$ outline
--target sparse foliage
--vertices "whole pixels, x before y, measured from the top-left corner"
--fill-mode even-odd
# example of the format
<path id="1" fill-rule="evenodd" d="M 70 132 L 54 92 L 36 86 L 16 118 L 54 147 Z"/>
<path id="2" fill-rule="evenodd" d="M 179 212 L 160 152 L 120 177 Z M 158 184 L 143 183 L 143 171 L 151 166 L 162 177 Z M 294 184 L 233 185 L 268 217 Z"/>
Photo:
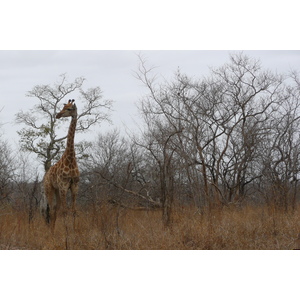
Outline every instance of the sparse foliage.
<path id="1" fill-rule="evenodd" d="M 59 123 L 57 123 L 55 116 L 63 104 L 62 101 L 68 101 L 67 97 L 77 97 L 77 103 L 82 102 L 84 106 L 79 111 L 77 131 L 82 132 L 86 131 L 92 126 L 108 119 L 108 110 L 111 109 L 112 101 L 108 100 L 103 100 L 102 93 L 100 87 L 92 88 L 85 90 L 83 88 L 83 84 L 85 80 L 83 77 L 76 78 L 72 83 L 68 82 L 66 74 L 62 74 L 58 82 L 53 85 L 38 85 L 26 94 L 29 97 L 37 98 L 39 102 L 33 108 L 26 112 L 21 111 L 16 114 L 16 122 L 26 126 L 18 132 L 20 139 L 21 149 L 36 154 L 43 163 L 46 172 L 64 147 L 64 141 L 67 136 L 65 133 L 59 137 L 58 135 Z M 80 149 L 86 147 L 80 143 L 78 147 L 80 157 L 81 154 Z"/>

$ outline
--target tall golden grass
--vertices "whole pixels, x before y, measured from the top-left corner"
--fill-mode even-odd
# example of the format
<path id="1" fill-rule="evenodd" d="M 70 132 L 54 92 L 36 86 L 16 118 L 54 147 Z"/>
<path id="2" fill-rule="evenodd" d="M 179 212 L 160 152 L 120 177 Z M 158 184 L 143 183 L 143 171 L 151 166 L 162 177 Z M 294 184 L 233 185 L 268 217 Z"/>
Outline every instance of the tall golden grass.
<path id="1" fill-rule="evenodd" d="M 73 217 L 60 215 L 56 224 L 54 235 L 37 210 L 31 219 L 27 210 L 17 210 L 10 207 L 2 208 L 0 212 L 0 249 L 114 249 L 191 249 L 293 249 L 297 243 L 297 238 L 300 231 L 300 207 L 292 212 L 287 212 L 267 206 L 246 206 L 241 208 L 231 207 L 217 208 L 210 210 L 202 210 L 192 207 L 178 207 L 173 209 L 171 225 L 167 227 L 163 224 L 161 211 L 137 211 L 107 205 L 78 209 L 78 214 L 75 219 L 75 228 L 73 224 Z"/>

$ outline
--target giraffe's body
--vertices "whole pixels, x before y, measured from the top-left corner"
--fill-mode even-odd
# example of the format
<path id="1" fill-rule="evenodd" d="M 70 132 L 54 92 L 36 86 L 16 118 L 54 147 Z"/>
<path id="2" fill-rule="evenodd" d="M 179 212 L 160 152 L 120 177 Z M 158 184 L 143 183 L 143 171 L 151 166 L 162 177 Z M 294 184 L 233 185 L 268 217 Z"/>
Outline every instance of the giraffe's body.
<path id="1" fill-rule="evenodd" d="M 74 144 L 74 139 L 77 121 L 77 109 L 74 100 L 69 100 L 69 103 L 65 105 L 62 111 L 57 114 L 56 118 L 67 117 L 71 116 L 72 118 L 69 128 L 67 139 L 67 145 L 64 153 L 59 161 L 48 170 L 44 177 L 44 190 L 48 206 L 47 221 L 51 224 L 52 232 L 54 229 L 57 213 L 62 205 L 65 214 L 67 209 L 66 200 L 67 193 L 70 188 L 72 201 L 72 209 L 75 216 L 76 197 L 78 192 L 79 172 L 76 159 Z"/>

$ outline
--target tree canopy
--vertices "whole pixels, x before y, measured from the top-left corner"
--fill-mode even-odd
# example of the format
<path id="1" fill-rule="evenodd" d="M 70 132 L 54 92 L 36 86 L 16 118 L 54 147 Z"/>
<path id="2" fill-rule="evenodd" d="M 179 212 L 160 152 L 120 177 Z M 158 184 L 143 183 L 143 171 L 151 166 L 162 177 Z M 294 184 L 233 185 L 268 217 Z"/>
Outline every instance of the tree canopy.
<path id="1" fill-rule="evenodd" d="M 62 121 L 57 122 L 55 116 L 65 101 L 70 97 L 75 98 L 74 93 L 76 96 L 76 101 L 84 104 L 80 111 L 78 116 L 77 131 L 82 132 L 87 131 L 91 127 L 104 121 L 109 121 L 109 115 L 108 113 L 112 106 L 112 101 L 103 99 L 102 91 L 100 87 L 84 89 L 83 85 L 85 81 L 85 77 L 78 77 L 73 82 L 69 82 L 66 74 L 62 74 L 57 82 L 52 85 L 36 85 L 27 93 L 27 97 L 35 98 L 39 101 L 28 112 L 21 111 L 16 114 L 16 122 L 26 126 L 18 131 L 20 138 L 21 149 L 36 154 L 39 160 L 43 163 L 45 171 L 49 169 L 52 163 L 58 156 L 64 147 L 64 141 L 68 135 L 58 136 L 58 130 Z M 82 149 L 86 147 L 85 142 L 77 143 L 78 153 L 79 157 L 83 153 Z"/>

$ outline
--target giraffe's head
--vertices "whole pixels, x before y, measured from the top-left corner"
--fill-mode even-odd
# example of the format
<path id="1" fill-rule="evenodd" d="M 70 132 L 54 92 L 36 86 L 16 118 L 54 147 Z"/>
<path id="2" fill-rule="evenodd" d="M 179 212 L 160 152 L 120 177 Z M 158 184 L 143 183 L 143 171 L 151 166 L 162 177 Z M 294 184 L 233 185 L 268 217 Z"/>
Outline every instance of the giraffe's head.
<path id="1" fill-rule="evenodd" d="M 73 117 L 77 116 L 77 108 L 74 102 L 75 102 L 74 98 L 73 100 L 70 99 L 67 104 L 65 104 L 63 108 L 56 116 L 57 119 L 64 117 Z"/>

